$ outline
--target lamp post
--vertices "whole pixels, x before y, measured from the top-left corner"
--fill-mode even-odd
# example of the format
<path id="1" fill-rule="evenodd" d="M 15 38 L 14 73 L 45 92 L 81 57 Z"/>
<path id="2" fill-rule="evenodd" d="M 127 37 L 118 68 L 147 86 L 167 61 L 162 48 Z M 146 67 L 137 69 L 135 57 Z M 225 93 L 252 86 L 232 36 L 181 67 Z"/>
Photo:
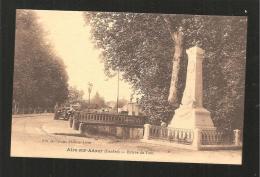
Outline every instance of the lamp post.
<path id="1" fill-rule="evenodd" d="M 90 104 L 90 96 L 93 86 L 93 84 L 89 82 L 88 85 L 88 91 L 89 95 L 88 108 L 89 110 Z"/>

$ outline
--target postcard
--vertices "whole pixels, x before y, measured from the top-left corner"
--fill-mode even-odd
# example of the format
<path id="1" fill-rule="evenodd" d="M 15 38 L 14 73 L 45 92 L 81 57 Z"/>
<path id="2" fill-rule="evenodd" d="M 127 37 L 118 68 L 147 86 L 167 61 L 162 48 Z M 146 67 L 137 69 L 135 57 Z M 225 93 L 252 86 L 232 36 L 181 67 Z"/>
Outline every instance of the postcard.
<path id="1" fill-rule="evenodd" d="M 197 163 L 224 164 L 235 164 L 240 165 L 242 161 L 245 75 L 247 23 L 247 17 L 241 16 L 225 16 L 120 12 L 75 11 L 33 10 L 17 9 L 16 14 L 15 47 L 12 114 L 11 157 L 25 157 L 135 161 Z"/>

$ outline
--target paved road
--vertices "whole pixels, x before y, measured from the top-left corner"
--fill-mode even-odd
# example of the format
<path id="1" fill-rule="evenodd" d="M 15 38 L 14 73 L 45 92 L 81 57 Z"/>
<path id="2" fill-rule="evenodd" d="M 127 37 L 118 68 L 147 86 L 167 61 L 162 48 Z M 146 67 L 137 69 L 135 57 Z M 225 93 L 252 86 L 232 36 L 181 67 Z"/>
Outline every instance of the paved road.
<path id="1" fill-rule="evenodd" d="M 11 156 L 22 157 L 38 157 L 61 158 L 86 159 L 120 160 L 155 161 L 187 162 L 192 163 L 210 163 L 233 164 L 241 164 L 241 151 L 237 150 L 233 151 L 229 150 L 225 151 L 197 151 L 180 149 L 158 145 L 153 145 L 141 142 L 138 140 L 122 140 L 111 137 L 86 136 L 82 136 L 76 131 L 69 128 L 68 121 L 60 120 L 53 120 L 53 115 L 50 114 L 43 115 L 14 117 L 12 123 L 12 131 Z"/>

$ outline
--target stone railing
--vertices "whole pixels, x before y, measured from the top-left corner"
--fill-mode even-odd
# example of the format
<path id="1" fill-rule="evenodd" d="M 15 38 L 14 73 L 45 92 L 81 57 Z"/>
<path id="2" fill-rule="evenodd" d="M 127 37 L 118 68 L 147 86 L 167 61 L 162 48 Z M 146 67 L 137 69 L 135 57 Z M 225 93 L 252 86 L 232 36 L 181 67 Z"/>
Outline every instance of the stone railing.
<path id="1" fill-rule="evenodd" d="M 143 127 L 146 117 L 144 116 L 132 116 L 128 115 L 112 114 L 93 113 L 85 112 L 76 112 L 74 115 L 74 119 L 78 120 L 79 122 L 92 124 L 96 124 L 115 125 L 126 125 L 138 126 Z"/>
<path id="2" fill-rule="evenodd" d="M 213 130 L 200 130 L 200 144 L 203 145 L 221 145 L 226 144 L 224 145 L 233 144 L 238 145 L 241 143 L 241 139 L 240 130 L 234 130 L 232 134 L 232 132 L 227 133 L 223 131 Z"/>
<path id="3" fill-rule="evenodd" d="M 184 147 L 186 148 L 199 150 L 200 149 L 225 149 L 230 148 L 228 149 L 237 148 L 241 148 L 242 143 L 241 142 L 241 135 L 240 130 L 234 130 L 233 133 L 225 133 L 221 131 L 218 131 L 214 129 L 184 129 L 172 128 L 147 124 L 145 124 L 144 127 L 144 133 L 143 140 L 149 142 L 149 141 L 155 143 L 160 143 L 160 140 L 163 140 L 163 142 L 169 145 L 172 144 L 176 144 L 189 145 Z"/>
<path id="4" fill-rule="evenodd" d="M 149 133 L 150 138 L 157 139 L 169 139 L 168 136 L 168 129 L 167 127 L 163 127 L 159 126 L 151 125 L 149 129 L 150 132 Z"/>
<path id="5" fill-rule="evenodd" d="M 190 129 L 179 129 L 169 128 L 168 131 L 169 140 L 173 142 L 176 142 L 184 144 L 192 144 L 194 136 L 194 132 Z"/>
<path id="6" fill-rule="evenodd" d="M 167 140 L 171 142 L 174 142 L 182 144 L 192 144 L 194 135 L 192 130 L 188 129 L 177 129 L 153 125 L 145 124 L 145 127 L 144 138 L 153 139 L 158 139 Z M 149 131 L 149 132 L 146 131 L 150 130 Z"/>
<path id="7" fill-rule="evenodd" d="M 232 140 L 228 141 L 227 140 L 230 136 L 230 134 L 228 134 L 228 138 L 226 137 L 225 136 L 224 132 L 222 132 L 214 130 L 201 130 L 201 138 L 200 140 L 202 145 L 207 145 L 224 144 L 226 141 L 228 144 L 232 144 Z"/>
<path id="8" fill-rule="evenodd" d="M 106 113 L 108 114 L 100 113 L 93 113 L 80 111 L 74 113 L 74 116 L 69 119 L 69 127 L 73 129 L 74 130 L 79 130 L 79 133 L 84 136 L 85 134 L 91 135 L 114 136 L 120 138 L 138 139 L 142 139 L 143 135 L 143 128 L 145 121 L 146 117 L 144 116 L 120 115 L 122 114 L 112 114 Z"/>

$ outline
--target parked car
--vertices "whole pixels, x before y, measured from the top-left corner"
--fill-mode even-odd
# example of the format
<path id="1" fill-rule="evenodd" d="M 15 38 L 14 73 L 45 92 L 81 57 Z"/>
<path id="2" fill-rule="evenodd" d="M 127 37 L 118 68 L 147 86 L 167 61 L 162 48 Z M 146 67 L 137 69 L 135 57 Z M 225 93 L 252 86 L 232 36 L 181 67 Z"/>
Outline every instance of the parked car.
<path id="1" fill-rule="evenodd" d="M 64 107 L 59 109 L 55 112 L 54 119 L 61 119 L 68 120 L 71 116 L 72 118 L 75 111 L 72 107 Z"/>

